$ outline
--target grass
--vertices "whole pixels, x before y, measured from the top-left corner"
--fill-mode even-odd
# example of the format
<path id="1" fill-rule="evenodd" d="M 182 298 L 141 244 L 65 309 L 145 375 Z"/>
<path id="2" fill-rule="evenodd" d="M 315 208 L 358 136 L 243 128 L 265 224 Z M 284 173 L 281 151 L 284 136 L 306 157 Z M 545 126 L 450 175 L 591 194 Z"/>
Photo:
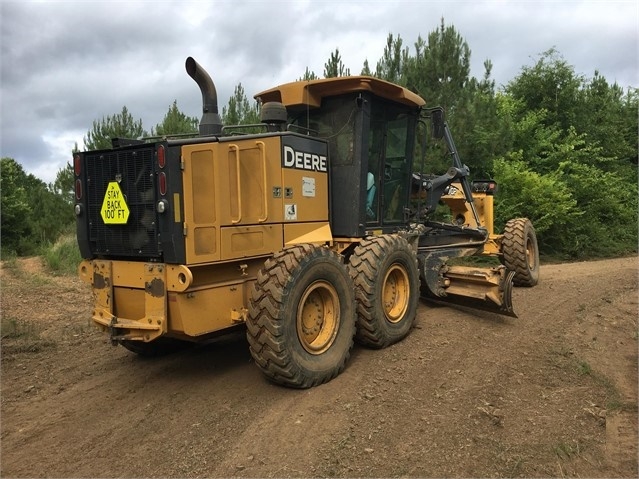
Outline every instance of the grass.
<path id="1" fill-rule="evenodd" d="M 553 446 L 553 452 L 561 459 L 569 459 L 578 456 L 583 452 L 583 448 L 578 441 L 572 441 L 572 443 L 562 442 L 558 443 Z"/>
<path id="2" fill-rule="evenodd" d="M 595 371 L 591 371 L 590 375 L 596 383 L 603 387 L 606 392 L 606 411 L 627 411 L 631 412 L 637 410 L 637 404 L 630 401 L 623 401 L 621 394 L 614 383 L 607 377 Z"/>
<path id="3" fill-rule="evenodd" d="M 25 286 L 30 288 L 43 286 L 51 284 L 53 281 L 48 276 L 36 273 L 26 271 L 20 261 L 18 257 L 13 256 L 3 260 L 3 268 L 8 271 L 10 271 L 13 276 L 25 284 Z"/>
<path id="4" fill-rule="evenodd" d="M 585 361 L 578 360 L 577 363 L 577 369 L 580 375 L 592 375 L 592 369 L 590 365 Z"/>
<path id="5" fill-rule="evenodd" d="M 3 356 L 8 353 L 35 353 L 47 348 L 54 346 L 54 342 L 42 339 L 39 332 L 34 324 L 17 319 L 13 317 L 3 317 L 1 323 L 1 328 L 2 350 Z"/>
<path id="6" fill-rule="evenodd" d="M 576 367 L 579 374 L 590 376 L 594 382 L 605 390 L 606 400 L 605 407 L 607 411 L 636 411 L 637 407 L 637 404 L 630 401 L 623 401 L 621 394 L 612 380 L 611 380 L 606 376 L 592 369 L 588 362 L 581 360 L 576 360 Z"/>
<path id="7" fill-rule="evenodd" d="M 38 338 L 34 325 L 27 323 L 25 323 L 15 318 L 11 317 L 5 318 L 3 316 L 1 324 L 1 335 L 2 339 L 17 339 L 24 338 L 31 339 Z"/>
<path id="8" fill-rule="evenodd" d="M 77 274 L 78 263 L 82 260 L 76 239 L 75 234 L 67 234 L 60 237 L 55 243 L 43 248 L 42 255 L 49 270 L 54 273 L 68 275 L 73 275 Z"/>
<path id="9" fill-rule="evenodd" d="M 628 401 L 624 401 L 621 394 L 612 380 L 592 367 L 587 361 L 575 357 L 572 349 L 564 345 L 559 347 L 556 347 L 551 350 L 556 360 L 551 359 L 551 364 L 556 367 L 567 371 L 571 370 L 575 372 L 580 376 L 588 377 L 598 386 L 604 390 L 606 401 L 605 407 L 607 411 L 636 411 L 637 407 L 636 402 Z M 557 357 L 565 359 L 558 359 Z"/>
<path id="10" fill-rule="evenodd" d="M 14 272 L 18 270 L 18 265 L 17 256 L 14 254 L 5 254 L 3 253 L 2 257 L 3 267 Z"/>

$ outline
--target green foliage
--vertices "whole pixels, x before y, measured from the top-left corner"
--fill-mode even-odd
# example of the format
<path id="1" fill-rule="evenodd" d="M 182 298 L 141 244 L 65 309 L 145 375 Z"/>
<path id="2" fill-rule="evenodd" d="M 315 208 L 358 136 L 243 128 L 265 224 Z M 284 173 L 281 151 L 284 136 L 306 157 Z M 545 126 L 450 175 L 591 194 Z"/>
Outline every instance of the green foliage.
<path id="1" fill-rule="evenodd" d="M 256 124 L 260 122 L 259 117 L 259 112 L 257 102 L 250 103 L 246 96 L 244 89 L 240 82 L 235 88 L 233 96 L 231 96 L 228 103 L 228 107 L 223 107 L 221 116 L 223 125 L 241 125 Z"/>
<path id="2" fill-rule="evenodd" d="M 404 69 L 404 64 L 408 55 L 408 48 L 402 48 L 404 42 L 398 34 L 396 38 L 390 33 L 387 38 L 387 43 L 384 49 L 382 58 L 377 62 L 375 76 L 384 80 L 395 83 L 401 83 L 403 79 Z M 368 67 L 367 61 L 365 66 Z"/>
<path id="3" fill-rule="evenodd" d="M 73 205 L 75 199 L 74 184 L 75 177 L 73 167 L 71 163 L 67 162 L 65 167 L 61 169 L 57 172 L 55 181 L 51 187 L 53 193 L 58 196 L 64 199 L 70 206 Z"/>
<path id="4" fill-rule="evenodd" d="M 27 183 L 29 189 L 30 195 L 30 214 L 29 223 L 32 238 L 37 237 L 37 244 L 42 244 L 56 239 L 65 226 L 73 223 L 75 218 L 73 211 L 73 207 L 69 204 L 68 197 L 55 194 L 49 188 L 46 184 L 32 175 L 27 175 Z"/>
<path id="5" fill-rule="evenodd" d="M 499 231 L 510 218 L 525 216 L 532 220 L 537 232 L 541 253 L 570 258 L 618 255 L 637 251 L 638 235 L 637 210 L 639 115 L 639 89 L 630 87 L 626 92 L 615 83 L 611 84 L 596 71 L 591 79 L 575 73 L 574 69 L 555 48 L 542 53 L 532 65 L 523 66 L 520 73 L 505 86 L 497 90 L 491 76 L 493 65 L 489 59 L 484 60 L 484 76 L 478 79 L 470 76 L 471 48 L 458 31 L 442 20 L 426 37 L 419 36 L 410 49 L 400 35 L 388 34 L 385 47 L 373 70 L 365 59 L 361 73 L 397 83 L 421 95 L 429 106 L 443 106 L 462 161 L 469 166 L 474 179 L 492 177 L 498 181 L 500 190 L 495 199 L 496 226 Z M 71 164 L 60 170 L 53 185 L 48 185 L 25 173 L 20 165 L 10 158 L 3 158 L 1 186 L 2 200 L 2 252 L 33 253 L 37 246 L 55 241 L 66 224 L 72 223 L 73 173 Z M 136 138 L 145 135 L 141 120 L 135 121 L 124 106 L 120 113 L 95 121 L 84 139 L 85 150 L 111 148 L 111 137 Z M 221 114 L 224 125 L 247 125 L 259 123 L 258 104 L 249 101 L 240 82 Z M 175 100 L 161 123 L 151 130 L 155 136 L 197 132 L 199 121 L 180 112 Z M 450 164 L 449 155 L 435 142 L 424 142 L 417 138 L 419 157 L 426 156 L 423 172 L 441 174 Z M 324 78 L 350 75 L 337 47 L 324 66 Z M 317 75 L 307 67 L 301 81 L 317 80 Z M 61 250 L 53 255 L 52 263 L 66 254 Z"/>
<path id="6" fill-rule="evenodd" d="M 40 329 L 35 324 L 25 320 L 3 315 L 0 327 L 2 342 L 3 353 L 35 353 L 55 346 L 54 342 L 42 338 Z"/>
<path id="7" fill-rule="evenodd" d="M 545 120 L 547 126 L 555 125 L 562 129 L 566 129 L 575 124 L 577 118 L 575 106 L 579 97 L 579 91 L 584 79 L 576 75 L 573 67 L 568 64 L 554 47 L 544 53 L 533 67 L 524 66 L 519 76 L 509 83 L 506 90 L 513 98 L 521 100 L 525 110 L 529 111 L 544 110 L 548 113 Z"/>
<path id="8" fill-rule="evenodd" d="M 498 92 L 491 77 L 493 62 L 485 59 L 483 79 L 470 77 L 470 48 L 461 35 L 441 19 L 440 25 L 425 38 L 419 35 L 412 51 L 406 48 L 401 36 L 388 35 L 386 45 L 373 75 L 402 85 L 420 94 L 430 106 L 443 106 L 462 161 L 469 165 L 474 178 L 493 177 L 499 182 L 500 192 L 496 198 L 496 226 L 499 231 L 508 219 L 522 216 L 529 217 L 535 225 L 542 253 L 571 258 L 618 255 L 637 251 L 638 234 L 637 213 L 639 89 L 631 87 L 626 93 L 616 84 L 610 84 L 596 71 L 592 80 L 576 74 L 573 67 L 554 48 L 542 53 L 533 66 L 523 66 L 520 74 Z M 426 159 L 425 172 L 439 173 L 444 171 L 450 160 L 435 142 L 425 148 Z M 361 74 L 372 74 L 367 59 Z"/>
<path id="9" fill-rule="evenodd" d="M 26 174 L 21 166 L 12 158 L 2 158 L 1 163 L 0 195 L 2 212 L 1 222 L 2 238 L 2 252 L 3 256 L 14 253 L 21 255 L 34 254 L 40 245 L 56 239 L 65 226 L 73 222 L 73 213 L 68 196 L 61 194 L 56 194 L 53 187 L 49 187 L 42 181 L 30 174 Z"/>
<path id="10" fill-rule="evenodd" d="M 582 214 L 581 220 L 571 224 L 568 236 L 572 241 L 563 245 L 563 253 L 573 258 L 621 255 L 636 252 L 639 239 L 637 217 L 637 212 L 639 208 L 636 183 L 630 183 L 616 173 L 603 171 L 595 166 L 584 162 L 567 160 L 560 163 L 558 173 L 571 192 Z"/>
<path id="11" fill-rule="evenodd" d="M 30 213 L 29 197 L 27 193 L 26 175 L 23 169 L 14 159 L 4 157 L 0 161 L 0 203 L 2 239 L 2 256 L 19 250 L 22 242 L 28 231 L 28 225 L 25 219 L 29 217 Z"/>
<path id="12" fill-rule="evenodd" d="M 112 147 L 111 138 L 138 138 L 147 135 L 142 126 L 142 120 L 135 120 L 124 105 L 122 111 L 118 114 L 111 115 L 104 117 L 100 121 L 94 120 L 92 128 L 83 139 L 85 150 L 89 150 L 108 149 Z"/>
<path id="13" fill-rule="evenodd" d="M 469 84 L 469 99 L 467 106 L 466 118 L 464 122 L 466 133 L 460 140 L 460 153 L 465 162 L 472 166 L 474 178 L 485 178 L 490 177 L 493 170 L 493 159 L 505 155 L 510 149 L 508 132 L 498 114 L 499 104 L 499 97 L 495 91 L 495 82 L 491 79 L 492 63 L 489 59 L 484 64 L 485 72 L 481 81 L 471 77 Z"/>
<path id="14" fill-rule="evenodd" d="M 442 18 L 439 27 L 429 33 L 426 40 L 420 35 L 414 45 L 414 53 L 404 47 L 402 37 L 389 35 L 382 58 L 377 63 L 376 76 L 398 83 L 419 94 L 424 98 L 429 106 L 440 106 L 444 108 L 448 122 L 455 135 L 457 149 L 463 161 L 469 162 L 471 166 L 478 164 L 483 177 L 489 172 L 493 156 L 482 156 L 485 150 L 492 147 L 498 135 L 496 128 L 486 130 L 476 121 L 475 109 L 490 104 L 490 97 L 493 93 L 494 84 L 489 80 L 490 70 L 481 86 L 485 98 L 473 105 L 473 92 L 479 89 L 479 82 L 472 82 L 470 76 L 470 47 L 453 26 L 447 26 Z M 432 173 L 442 173 L 450 163 L 449 157 L 436 146 L 428 146 L 426 152 L 431 167 L 428 171 Z M 475 152 L 472 132 L 476 130 L 476 136 L 484 142 L 484 151 Z M 482 114 L 485 119 L 490 115 L 489 111 Z"/>
<path id="15" fill-rule="evenodd" d="M 617 84 L 610 85 L 596 70 L 595 75 L 591 80 L 585 82 L 579 93 L 579 101 L 575 108 L 576 112 L 574 126 L 577 130 L 586 134 L 592 143 L 599 145 L 609 158 L 614 159 L 603 168 L 607 171 L 621 171 L 629 165 L 637 166 L 637 132 L 639 128 L 638 124 L 639 94 L 637 89 L 629 89 L 627 96 Z"/>
<path id="16" fill-rule="evenodd" d="M 319 79 L 315 72 L 309 70 L 308 66 L 307 65 L 304 75 L 296 81 L 306 81 L 315 80 Z"/>
<path id="17" fill-rule="evenodd" d="M 372 76 L 372 72 L 371 72 L 369 64 L 367 58 L 364 62 L 362 69 L 360 74 L 363 75 L 368 76 Z"/>
<path id="18" fill-rule="evenodd" d="M 47 266 L 52 272 L 69 275 L 76 275 L 78 266 L 82 259 L 80 253 L 75 233 L 66 233 L 59 238 L 55 243 L 47 245 L 42 251 L 42 255 Z"/>
<path id="19" fill-rule="evenodd" d="M 494 177 L 499 185 L 499 191 L 496 197 L 495 210 L 495 225 L 498 230 L 502 230 L 506 222 L 510 219 L 520 217 L 527 217 L 532 221 L 536 231 L 540 248 L 545 251 L 549 250 L 561 249 L 568 239 L 566 234 L 570 226 L 581 220 L 582 212 L 578 209 L 576 201 L 567 185 L 563 183 L 559 174 L 548 174 L 544 175 L 531 170 L 523 159 L 523 152 L 519 151 L 509 154 L 504 158 L 496 159 L 494 163 L 495 171 Z"/>
<path id="20" fill-rule="evenodd" d="M 405 55 L 403 70 L 403 84 L 413 91 L 417 91 L 430 105 L 438 105 L 443 107 L 452 122 L 459 109 L 463 110 L 464 104 L 468 99 L 466 87 L 470 84 L 470 59 L 471 51 L 467 43 L 456 30 L 453 26 L 446 26 L 443 17 L 439 28 L 429 33 L 426 42 L 420 35 L 414 45 L 415 49 L 415 55 Z M 397 52 L 398 47 L 394 46 L 393 53 Z"/>
<path id="21" fill-rule="evenodd" d="M 626 96 L 617 85 L 610 85 L 596 72 L 592 81 L 576 75 L 572 66 L 568 65 L 555 50 L 550 50 L 532 67 L 524 67 L 521 74 L 509 83 L 503 96 L 498 100 L 498 115 L 508 133 L 511 149 L 520 152 L 516 168 L 521 169 L 520 177 L 532 172 L 543 178 L 559 182 L 561 190 L 570 193 L 576 213 L 563 218 L 562 203 L 556 204 L 558 211 L 550 212 L 553 226 L 540 234 L 540 248 L 542 252 L 573 258 L 619 255 L 637 251 L 638 234 L 637 217 L 638 206 L 637 191 L 637 90 L 630 90 Z M 532 201 L 527 192 L 523 191 L 503 200 L 498 209 L 507 211 L 526 201 Z M 501 188 L 511 188 L 503 182 L 518 182 L 518 177 L 500 179 Z M 504 163 L 495 164 L 495 178 L 503 174 Z M 545 206 L 532 219 L 549 213 L 550 205 Z M 539 225 L 533 220 L 539 233 Z"/>
<path id="22" fill-rule="evenodd" d="M 350 69 L 345 67 L 342 61 L 340 53 L 338 47 L 333 53 L 332 51 L 329 60 L 325 63 L 324 70 L 324 78 L 331 78 L 345 76 L 350 76 Z"/>
<path id="23" fill-rule="evenodd" d="M 197 134 L 199 130 L 199 119 L 196 117 L 189 117 L 179 110 L 177 104 L 177 100 L 174 100 L 162 122 L 156 125 L 155 129 L 151 128 L 151 136 L 165 136 L 185 134 Z"/>

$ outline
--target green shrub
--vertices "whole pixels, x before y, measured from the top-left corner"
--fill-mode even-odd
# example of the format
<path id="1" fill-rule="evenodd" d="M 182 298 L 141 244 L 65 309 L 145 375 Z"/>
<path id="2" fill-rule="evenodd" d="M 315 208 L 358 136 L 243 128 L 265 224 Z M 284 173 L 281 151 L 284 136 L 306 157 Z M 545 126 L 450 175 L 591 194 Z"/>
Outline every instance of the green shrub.
<path id="1" fill-rule="evenodd" d="M 42 254 L 46 264 L 51 271 L 61 274 L 75 275 L 79 264 L 82 259 L 80 253 L 75 234 L 67 233 L 60 237 L 55 243 L 44 248 Z"/>
<path id="2" fill-rule="evenodd" d="M 571 192 L 558 175 L 554 174 L 541 174 L 531 170 L 523 160 L 521 151 L 509 154 L 507 158 L 496 159 L 494 163 L 495 168 L 494 177 L 499 185 L 499 190 L 495 200 L 495 226 L 497 231 L 502 231 L 504 226 L 509 219 L 524 217 L 531 219 L 538 237 L 540 252 L 548 254 L 557 254 L 563 252 L 571 225 L 578 221 L 582 213 L 577 206 L 577 202 Z"/>

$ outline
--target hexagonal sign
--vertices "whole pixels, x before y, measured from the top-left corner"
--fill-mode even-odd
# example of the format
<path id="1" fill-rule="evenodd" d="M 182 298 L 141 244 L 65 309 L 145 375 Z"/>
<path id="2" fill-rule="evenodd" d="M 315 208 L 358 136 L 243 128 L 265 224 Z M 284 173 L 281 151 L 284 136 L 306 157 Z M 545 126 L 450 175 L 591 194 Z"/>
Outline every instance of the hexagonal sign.
<path id="1" fill-rule="evenodd" d="M 108 185 L 104 198 L 101 211 L 101 215 L 105 224 L 125 224 L 127 223 L 130 212 L 123 193 L 118 182 L 112 180 Z"/>

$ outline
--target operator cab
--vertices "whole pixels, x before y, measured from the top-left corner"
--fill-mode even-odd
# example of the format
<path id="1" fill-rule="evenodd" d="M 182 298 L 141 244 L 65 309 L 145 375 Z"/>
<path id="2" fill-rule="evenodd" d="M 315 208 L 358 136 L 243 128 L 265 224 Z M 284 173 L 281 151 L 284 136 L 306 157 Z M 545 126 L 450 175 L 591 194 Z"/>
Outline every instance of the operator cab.
<path id="1" fill-rule="evenodd" d="M 331 208 L 331 225 L 334 237 L 362 237 L 373 232 L 393 232 L 407 223 L 416 129 L 420 108 L 425 103 L 422 98 L 406 89 L 372 77 L 356 76 L 297 82 L 286 84 L 258 94 L 254 97 L 264 104 L 268 102 L 281 102 L 286 106 L 288 114 L 288 130 L 324 138 L 329 143 L 329 160 Z"/>

